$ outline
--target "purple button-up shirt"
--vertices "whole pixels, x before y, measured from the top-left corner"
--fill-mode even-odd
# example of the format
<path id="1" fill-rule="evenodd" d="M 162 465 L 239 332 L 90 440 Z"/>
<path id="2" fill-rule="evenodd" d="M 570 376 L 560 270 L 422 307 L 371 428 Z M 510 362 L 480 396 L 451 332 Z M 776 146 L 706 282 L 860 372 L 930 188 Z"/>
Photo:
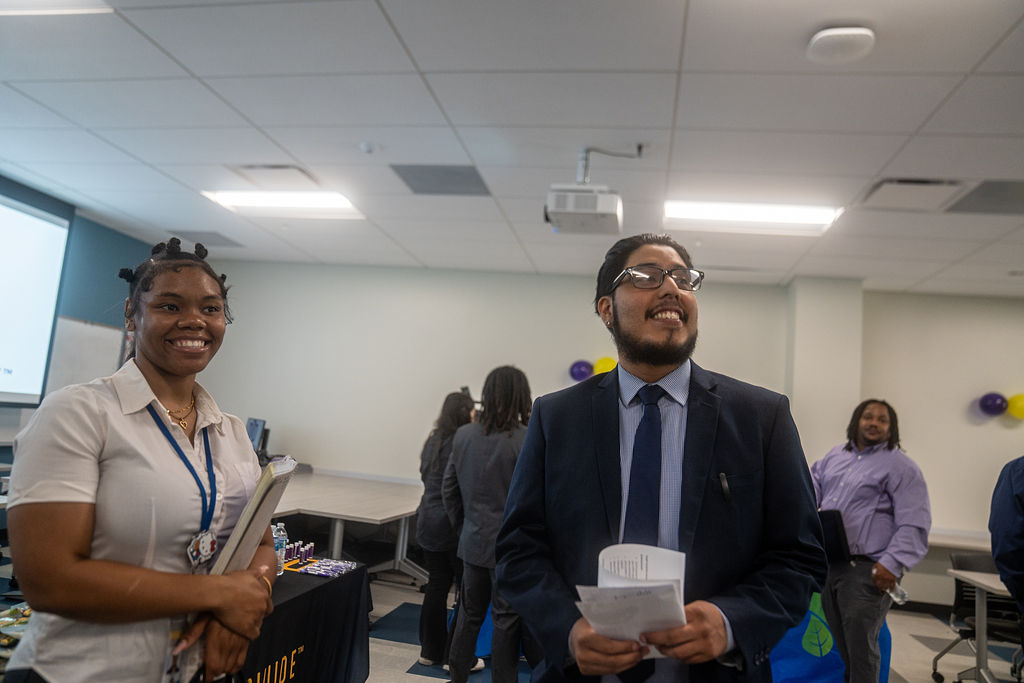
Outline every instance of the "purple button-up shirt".
<path id="1" fill-rule="evenodd" d="M 867 556 L 879 562 L 897 577 L 920 561 L 927 552 L 931 517 L 927 488 L 920 468 L 901 450 L 888 448 L 886 442 L 858 451 L 853 444 L 836 446 L 823 458 L 812 465 L 811 472 L 819 509 L 832 509 L 841 511 L 851 554 Z"/>

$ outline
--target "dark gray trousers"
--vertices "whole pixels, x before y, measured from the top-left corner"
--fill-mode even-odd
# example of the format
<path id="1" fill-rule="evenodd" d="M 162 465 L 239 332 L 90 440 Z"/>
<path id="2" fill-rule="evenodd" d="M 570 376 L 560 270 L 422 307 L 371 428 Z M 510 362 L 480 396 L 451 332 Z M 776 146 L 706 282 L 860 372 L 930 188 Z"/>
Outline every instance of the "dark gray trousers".
<path id="1" fill-rule="evenodd" d="M 881 658 L 878 643 L 879 633 L 892 602 L 889 595 L 879 590 L 872 580 L 871 571 L 874 562 L 867 560 L 855 560 L 851 562 L 832 563 L 829 567 L 829 575 L 822 593 L 822 606 L 835 643 L 846 666 L 844 677 L 845 683 L 878 683 Z"/>
<path id="2" fill-rule="evenodd" d="M 467 562 L 463 564 L 463 576 L 459 604 L 459 612 L 450 650 L 450 675 L 453 683 L 466 683 L 471 668 L 476 661 L 475 650 L 478 634 L 490 603 L 493 629 L 491 660 L 491 679 L 493 683 L 515 683 L 518 679 L 520 645 L 531 667 L 536 665 L 542 657 L 539 645 L 532 637 L 519 616 L 494 589 L 494 570 L 474 565 Z"/>

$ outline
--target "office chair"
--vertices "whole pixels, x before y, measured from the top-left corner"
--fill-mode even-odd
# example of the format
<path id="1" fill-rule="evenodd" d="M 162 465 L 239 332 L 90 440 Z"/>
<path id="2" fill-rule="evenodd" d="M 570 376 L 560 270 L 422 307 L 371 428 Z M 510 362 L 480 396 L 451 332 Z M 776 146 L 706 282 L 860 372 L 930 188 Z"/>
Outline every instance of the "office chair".
<path id="1" fill-rule="evenodd" d="M 1006 641 L 1018 646 L 1011 663 L 1011 672 L 1017 682 L 1021 683 L 1021 649 L 1022 636 L 1018 622 L 1020 615 L 1015 599 L 988 594 L 987 599 L 987 637 L 989 641 Z M 956 638 L 934 657 L 932 665 L 932 679 L 937 683 L 942 683 L 945 677 L 937 671 L 939 659 L 965 640 L 973 652 L 975 651 L 975 587 L 955 578 L 954 600 L 949 623 L 951 629 L 957 634 Z M 950 553 L 952 569 L 996 573 L 997 569 L 991 554 L 982 552 Z"/>

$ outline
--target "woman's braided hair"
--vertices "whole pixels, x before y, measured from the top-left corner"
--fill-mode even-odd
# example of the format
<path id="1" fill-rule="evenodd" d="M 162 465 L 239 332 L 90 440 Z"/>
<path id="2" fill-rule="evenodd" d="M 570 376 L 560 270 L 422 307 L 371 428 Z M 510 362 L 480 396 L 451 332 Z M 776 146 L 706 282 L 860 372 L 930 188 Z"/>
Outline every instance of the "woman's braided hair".
<path id="1" fill-rule="evenodd" d="M 226 274 L 217 275 L 205 259 L 209 251 L 201 244 L 196 242 L 194 253 L 181 250 L 181 240 L 175 237 L 166 242 L 162 242 L 153 247 L 149 258 L 138 265 L 134 270 L 130 268 L 122 268 L 117 275 L 129 283 L 129 293 L 126 317 L 133 317 L 137 310 L 142 293 L 150 290 L 156 277 L 161 274 L 168 271 L 180 272 L 184 267 L 197 267 L 207 274 L 219 284 L 224 304 L 224 315 L 227 323 L 233 322 L 227 300 Z"/>

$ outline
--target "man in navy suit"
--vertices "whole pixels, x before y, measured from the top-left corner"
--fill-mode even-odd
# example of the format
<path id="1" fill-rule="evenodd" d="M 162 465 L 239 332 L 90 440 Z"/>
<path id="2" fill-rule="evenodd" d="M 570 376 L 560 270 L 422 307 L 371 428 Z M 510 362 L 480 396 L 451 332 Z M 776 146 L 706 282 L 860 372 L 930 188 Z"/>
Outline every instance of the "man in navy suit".
<path id="1" fill-rule="evenodd" d="M 592 681 L 770 681 L 770 648 L 805 615 L 811 594 L 824 583 L 827 569 L 811 480 L 786 397 L 697 367 L 690 359 L 697 337 L 697 291 L 703 279 L 685 249 L 668 236 L 647 234 L 621 239 L 609 250 L 598 275 L 595 309 L 616 340 L 618 368 L 537 400 L 509 492 L 503 525 L 497 540 L 497 589 L 520 615 L 544 647 L 545 659 L 533 672 L 533 681 L 587 680 Z M 686 552 L 684 625 L 642 635 L 642 642 L 612 640 L 597 634 L 575 606 L 577 585 L 596 585 L 599 551 L 622 540 L 633 514 L 630 479 L 648 477 L 650 459 L 635 461 L 634 442 L 651 442 L 641 432 L 651 402 L 645 385 L 657 384 L 661 450 L 654 458 L 655 483 L 652 496 L 633 495 L 635 506 L 653 497 L 656 545 Z M 652 647 L 667 656 L 655 662 L 641 661 Z"/>

